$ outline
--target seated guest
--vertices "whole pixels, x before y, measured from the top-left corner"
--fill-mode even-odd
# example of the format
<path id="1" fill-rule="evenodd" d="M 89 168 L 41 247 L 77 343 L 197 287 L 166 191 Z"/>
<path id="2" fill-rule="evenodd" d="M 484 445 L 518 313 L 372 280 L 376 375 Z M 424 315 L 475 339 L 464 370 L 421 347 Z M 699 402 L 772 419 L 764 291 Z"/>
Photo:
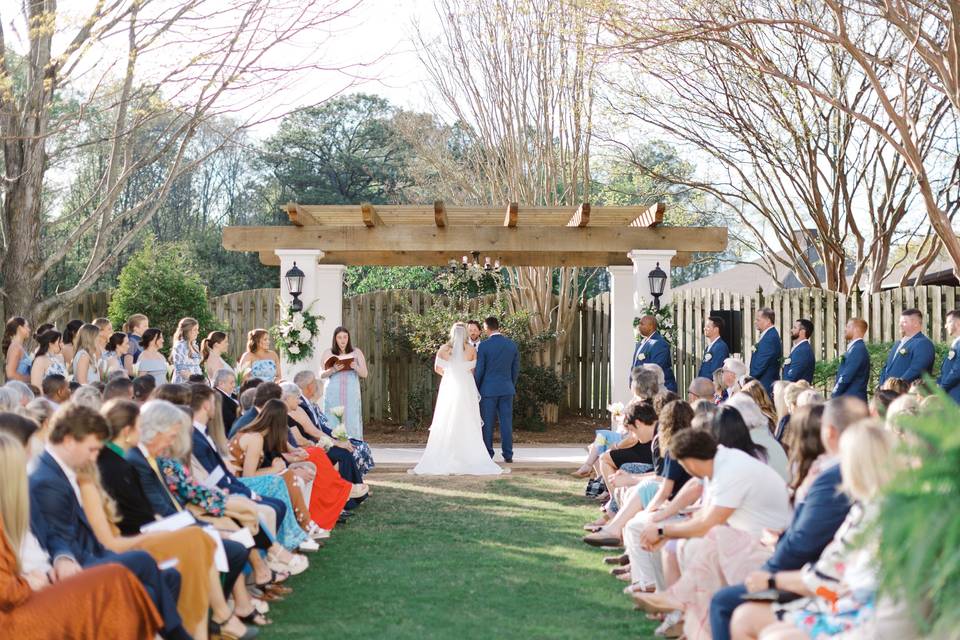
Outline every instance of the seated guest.
<path id="1" fill-rule="evenodd" d="M 262 382 L 256 389 L 253 406 L 243 412 L 234 422 L 232 427 L 228 432 L 228 437 L 232 439 L 238 431 L 255 420 L 258 414 L 258 409 L 263 407 L 269 399 L 280 399 L 282 396 L 282 391 L 279 384 L 271 382 Z"/>
<path id="2" fill-rule="evenodd" d="M 296 374 L 293 384 L 300 390 L 297 399 L 298 406 L 310 420 L 313 426 L 319 429 L 328 436 L 332 438 L 333 432 L 329 427 L 326 415 L 319 409 L 322 388 L 313 371 L 305 370 Z M 343 447 L 352 453 L 361 475 L 365 475 L 374 469 L 375 465 L 369 445 L 364 441 L 357 439 L 348 439 Z M 294 395 L 294 391 L 289 382 L 281 385 L 284 392 L 284 400 Z"/>
<path id="3" fill-rule="evenodd" d="M 850 505 L 848 498 L 837 489 L 842 479 L 838 458 L 840 437 L 848 426 L 866 417 L 866 407 L 856 398 L 845 396 L 831 399 L 824 409 L 821 431 L 822 442 L 826 453 L 820 461 L 820 472 L 807 491 L 805 500 L 797 504 L 791 524 L 779 539 L 772 555 L 760 570 L 772 573 L 798 569 L 810 562 L 816 561 L 847 515 Z M 711 629 L 714 640 L 730 640 L 730 621 L 735 609 L 745 602 L 740 597 L 748 591 L 742 584 L 723 588 L 714 594 L 710 604 Z"/>
<path id="4" fill-rule="evenodd" d="M 17 410 L 21 407 L 19 394 L 15 391 L 6 387 L 0 386 L 0 411 L 7 412 L 13 412 Z"/>
<path id="5" fill-rule="evenodd" d="M 743 385 L 742 392 L 750 397 L 768 420 L 770 433 L 775 434 L 778 418 L 775 406 L 763 385 L 758 381 L 755 380 Z"/>
<path id="6" fill-rule="evenodd" d="M 155 561 L 144 551 L 133 551 L 117 554 L 108 551 L 93 535 L 82 512 L 79 487 L 76 480 L 77 471 L 94 460 L 109 434 L 106 424 L 96 411 L 88 407 L 67 403 L 56 413 L 46 451 L 40 456 L 36 470 L 30 476 L 31 527 L 41 545 L 54 560 L 54 569 L 60 579 L 77 574 L 82 568 L 117 561 L 137 575 L 163 619 L 161 634 L 166 639 L 190 638 L 175 607 L 180 588 L 180 575 L 175 569 L 159 570 Z"/>
<path id="7" fill-rule="evenodd" d="M 71 404 L 88 407 L 98 412 L 102 404 L 102 395 L 100 390 L 94 385 L 82 385 L 73 392 L 71 396 Z"/>
<path id="8" fill-rule="evenodd" d="M 789 485 L 794 506 L 803 502 L 809 489 L 821 470 L 821 457 L 825 452 L 821 435 L 821 427 L 824 409 L 824 405 L 809 405 L 797 409 L 792 416 L 788 432 L 789 439 L 787 448 L 789 453 L 788 463 L 790 471 L 790 480 Z"/>
<path id="9" fill-rule="evenodd" d="M 692 404 L 699 400 L 704 400 L 713 401 L 714 397 L 714 386 L 711 379 L 698 377 L 694 379 L 688 387 L 687 402 Z"/>
<path id="10" fill-rule="evenodd" d="M 740 392 L 731 397 L 726 406 L 736 409 L 749 430 L 750 436 L 753 442 L 764 450 L 764 460 L 783 478 L 784 482 L 789 482 L 789 472 L 786 453 L 781 445 L 772 435 L 769 417 L 763 414 L 758 406 L 746 392 Z M 732 418 L 734 414 L 727 412 L 721 412 L 727 418 Z M 756 381 L 747 384 L 747 388 L 756 382 Z"/>
<path id="11" fill-rule="evenodd" d="M 133 399 L 137 402 L 141 404 L 146 402 L 156 387 L 156 382 L 153 376 L 147 375 L 140 375 L 133 379 Z"/>
<path id="12" fill-rule="evenodd" d="M 4 386 L 7 388 L 12 390 L 18 394 L 18 400 L 21 407 L 26 406 L 29 402 L 35 398 L 35 394 L 28 383 L 17 380 L 9 380 Z"/>
<path id="13" fill-rule="evenodd" d="M 724 391 L 721 399 L 725 400 L 741 389 L 741 382 L 747 373 L 747 368 L 745 363 L 738 358 L 730 357 L 725 360 L 721 369 L 722 373 L 722 382 L 724 387 Z"/>
<path id="14" fill-rule="evenodd" d="M 5 636 L 22 640 L 39 640 L 43 638 L 69 638 L 75 640 L 94 640 L 98 638 L 152 638 L 162 626 L 162 620 L 144 588 L 133 574 L 120 564 L 108 563 L 61 577 L 54 575 L 48 559 L 34 539 L 31 547 L 27 540 L 32 538 L 28 527 L 30 520 L 24 448 L 12 435 L 0 432 L 0 484 L 4 489 L 0 494 L 0 626 Z M 34 557 L 40 557 L 40 566 L 32 563 L 23 549 L 34 549 Z"/>
<path id="15" fill-rule="evenodd" d="M 896 377 L 892 377 L 886 379 L 880 386 L 880 390 L 888 390 L 893 391 L 900 395 L 907 394 L 910 390 L 910 383 L 903 379 Z"/>
<path id="16" fill-rule="evenodd" d="M 787 404 L 786 397 L 786 392 L 792 383 L 782 380 L 777 380 L 773 386 L 773 404 L 776 415 L 776 427 L 774 431 L 774 436 L 778 442 L 783 443 L 784 430 L 789 422 L 790 410 Z"/>
<path id="17" fill-rule="evenodd" d="M 627 433 L 622 441 L 601 456 L 599 461 L 602 477 L 609 491 L 612 487 L 612 478 L 615 472 L 627 463 L 636 463 L 646 467 L 640 472 L 645 473 L 653 470 L 653 458 L 651 448 L 651 444 L 655 431 L 657 420 L 657 415 L 652 404 L 646 401 L 634 402 L 626 408 L 623 423 Z"/>
<path id="18" fill-rule="evenodd" d="M 879 592 L 881 578 L 876 553 L 879 534 L 876 523 L 880 508 L 881 492 L 892 479 L 897 469 L 894 438 L 880 423 L 862 421 L 847 428 L 840 439 L 840 464 L 844 491 L 855 501 L 833 538 L 817 560 L 808 562 L 801 569 L 786 571 L 757 571 L 746 577 L 746 589 L 752 592 L 773 588 L 803 597 L 786 604 L 744 604 L 734 612 L 731 628 L 735 637 L 755 639 L 763 632 L 764 636 L 790 638 L 809 637 L 914 638 L 922 636 L 915 624 L 915 614 L 909 611 L 904 603 L 894 601 L 889 594 Z"/>
<path id="19" fill-rule="evenodd" d="M 115 398 L 133 400 L 134 396 L 134 386 L 133 381 L 126 377 L 118 377 L 109 381 L 104 389 L 103 400 L 105 402 Z"/>
<path id="20" fill-rule="evenodd" d="M 890 405 L 902 394 L 890 389 L 881 389 L 876 392 L 871 400 L 869 407 L 871 417 L 877 417 L 884 418 Z"/>
<path id="21" fill-rule="evenodd" d="M 212 379 L 213 389 L 221 396 L 221 408 L 222 418 L 226 434 L 231 432 L 233 425 L 239 414 L 240 406 L 238 400 L 233 397 L 233 393 L 236 388 L 236 378 L 234 372 L 228 367 L 222 367 L 217 370 Z"/>
<path id="22" fill-rule="evenodd" d="M 48 375 L 43 381 L 42 388 L 43 396 L 57 407 L 70 399 L 71 392 L 66 377 L 58 374 Z"/>
<path id="23" fill-rule="evenodd" d="M 688 521 L 677 523 L 650 523 L 641 533 L 639 541 L 649 549 L 669 539 L 686 539 L 679 555 L 682 577 L 662 594 L 633 594 L 637 603 L 650 613 L 684 610 L 684 632 L 689 639 L 709 637 L 709 597 L 727 581 L 734 582 L 746 576 L 747 572 L 768 558 L 771 552 L 759 543 L 763 529 L 783 530 L 789 522 L 791 514 L 786 484 L 770 467 L 741 451 L 724 447 L 708 431 L 688 429 L 676 435 L 671 442 L 671 453 L 692 476 L 710 480 L 709 495 L 703 508 Z"/>

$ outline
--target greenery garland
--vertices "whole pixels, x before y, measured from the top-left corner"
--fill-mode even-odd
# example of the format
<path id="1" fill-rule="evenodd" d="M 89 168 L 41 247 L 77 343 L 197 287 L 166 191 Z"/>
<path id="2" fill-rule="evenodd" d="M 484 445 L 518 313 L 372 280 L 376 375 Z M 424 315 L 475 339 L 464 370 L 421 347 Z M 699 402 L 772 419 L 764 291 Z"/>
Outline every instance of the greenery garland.
<path id="1" fill-rule="evenodd" d="M 652 303 L 644 305 L 639 316 L 634 318 L 633 325 L 635 340 L 640 342 L 639 325 L 642 317 L 648 315 L 655 317 L 658 324 L 658 330 L 671 346 L 676 346 L 676 325 L 673 316 L 671 305 L 667 304 L 657 310 Z M 643 299 L 640 300 L 642 306 L 644 303 Z"/>
<path id="2" fill-rule="evenodd" d="M 310 313 L 309 308 L 298 312 L 287 306 L 283 319 L 269 330 L 271 336 L 277 349 L 289 363 L 295 363 L 306 359 L 313 355 L 314 349 L 314 342 L 319 332 L 319 326 L 325 317 Z"/>

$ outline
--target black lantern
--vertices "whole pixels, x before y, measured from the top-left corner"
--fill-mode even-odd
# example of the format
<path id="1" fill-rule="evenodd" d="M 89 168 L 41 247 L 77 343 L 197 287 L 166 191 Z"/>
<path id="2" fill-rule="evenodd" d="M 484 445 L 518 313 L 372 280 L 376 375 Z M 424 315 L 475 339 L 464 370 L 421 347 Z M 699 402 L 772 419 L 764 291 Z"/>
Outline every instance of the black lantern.
<path id="1" fill-rule="evenodd" d="M 286 272 L 285 277 L 287 281 L 288 291 L 293 299 L 290 306 L 292 310 L 298 312 L 303 310 L 303 303 L 299 298 L 303 290 L 303 283 L 305 276 L 304 272 L 296 266 L 294 261 L 292 268 Z"/>
<path id="2" fill-rule="evenodd" d="M 667 278 L 667 274 L 662 270 L 657 262 L 655 269 L 648 274 L 648 281 L 651 294 L 654 299 L 654 309 L 660 309 L 660 298 L 663 294 Z"/>

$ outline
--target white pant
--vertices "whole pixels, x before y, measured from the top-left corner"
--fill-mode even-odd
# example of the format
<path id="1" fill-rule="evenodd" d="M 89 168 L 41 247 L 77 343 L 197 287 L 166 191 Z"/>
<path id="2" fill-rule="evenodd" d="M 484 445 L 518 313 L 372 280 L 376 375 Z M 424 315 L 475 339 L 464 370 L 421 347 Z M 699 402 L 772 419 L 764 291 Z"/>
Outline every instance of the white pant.
<path id="1" fill-rule="evenodd" d="M 644 586 L 654 584 L 659 592 L 666 589 L 660 550 L 654 551 L 647 551 L 640 545 L 640 536 L 645 527 L 650 523 L 653 512 L 641 511 L 628 522 L 623 531 L 623 539 L 630 562 L 632 583 L 639 583 Z M 682 520 L 678 515 L 665 521 L 666 522 Z"/>

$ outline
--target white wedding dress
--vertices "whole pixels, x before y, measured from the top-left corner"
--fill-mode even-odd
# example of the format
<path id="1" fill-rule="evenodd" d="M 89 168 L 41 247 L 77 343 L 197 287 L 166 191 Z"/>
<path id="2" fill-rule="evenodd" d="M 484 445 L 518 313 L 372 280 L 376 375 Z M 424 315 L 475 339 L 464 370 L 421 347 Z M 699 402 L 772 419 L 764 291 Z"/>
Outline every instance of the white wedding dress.
<path id="1" fill-rule="evenodd" d="M 479 395 L 473 373 L 477 361 L 465 360 L 462 343 L 453 352 L 449 361 L 436 357 L 435 366 L 443 371 L 427 445 L 422 458 L 411 473 L 421 475 L 498 475 L 504 473 L 503 469 L 490 458 L 483 440 L 482 425 L 479 408 Z"/>

